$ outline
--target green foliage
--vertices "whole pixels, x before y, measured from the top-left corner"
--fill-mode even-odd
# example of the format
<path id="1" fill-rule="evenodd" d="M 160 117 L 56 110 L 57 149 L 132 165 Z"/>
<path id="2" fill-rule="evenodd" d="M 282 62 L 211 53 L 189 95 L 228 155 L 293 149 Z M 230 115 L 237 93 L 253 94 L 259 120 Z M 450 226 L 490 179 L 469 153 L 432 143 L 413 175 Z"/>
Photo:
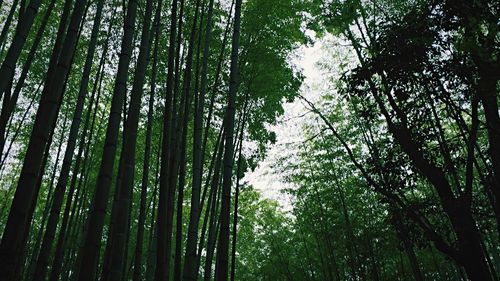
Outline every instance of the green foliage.
<path id="1" fill-rule="evenodd" d="M 465 280 L 463 270 L 472 259 L 462 249 L 470 239 L 461 238 L 461 222 L 470 219 L 492 272 L 500 271 L 498 176 L 495 171 L 498 128 L 499 50 L 498 1 L 288 0 L 248 0 L 243 2 L 237 107 L 235 141 L 243 127 L 243 156 L 238 161 L 242 169 L 232 177 L 244 183 L 246 173 L 256 168 L 270 146 L 278 141 L 273 127 L 285 112 L 283 104 L 296 101 L 308 88 L 302 87 L 305 77 L 293 62 L 300 48 L 318 40 L 322 45 L 320 97 L 316 103 L 303 102 L 309 111 L 301 129 L 303 142 L 288 144 L 272 166 L 286 184 L 285 196 L 290 199 L 283 208 L 277 201 L 266 199 L 248 183 L 242 184 L 239 200 L 236 254 L 236 280 L 336 280 L 416 280 L 420 270 L 425 280 Z M 96 91 L 99 99 L 85 102 L 83 123 L 91 104 L 97 105 L 89 114 L 95 121 L 87 131 L 79 130 L 77 149 L 83 148 L 82 165 L 78 171 L 72 162 L 70 176 L 77 185 L 64 259 L 65 278 L 73 278 L 74 264 L 97 182 L 121 47 L 126 1 L 108 1 L 105 6 L 88 92 Z M 24 160 L 39 102 L 65 0 L 57 0 L 5 134 L 6 145 L 0 158 L 0 229 L 4 228 Z M 157 210 L 163 123 L 167 72 L 170 1 L 164 1 L 158 45 L 159 49 L 152 129 L 151 159 L 144 159 L 148 94 L 152 85 L 152 63 L 148 66 L 138 129 L 127 258 L 126 265 L 131 267 L 139 214 L 142 162 L 150 162 L 144 247 L 144 255 L 153 249 L 154 223 Z M 24 279 L 29 280 L 29 269 L 44 231 L 53 189 L 57 182 L 79 89 L 95 11 L 95 1 L 90 1 L 75 52 L 42 175 L 27 244 Z M 211 157 L 217 153 L 217 140 L 226 110 L 232 27 L 228 1 L 215 1 L 213 30 L 208 60 L 208 81 L 205 110 L 213 97 L 213 112 L 204 153 L 203 182 L 210 183 L 214 176 L 208 173 Z M 196 0 L 186 0 L 181 31 L 177 95 L 183 94 L 185 54 L 190 44 L 196 47 L 192 73 L 198 74 L 201 63 L 206 21 L 194 29 L 202 35 L 189 43 Z M 118 165 L 123 143 L 125 111 L 129 105 L 143 17 L 138 16 L 125 99 L 119 131 L 110 203 L 119 183 Z M 182 219 L 182 229 L 185 236 L 190 212 L 195 102 L 190 105 L 187 125 L 186 166 Z M 43 1 L 16 66 L 12 87 L 16 84 L 49 1 Z M 17 9 L 6 40 L 0 48 L 0 61 L 4 59 L 18 23 L 19 13 Z M 107 208 L 102 244 L 110 237 L 111 211 Z M 3 1 L 0 10 L 2 28 L 12 1 Z M 444 174 L 441 187 L 430 179 L 436 174 Z M 101 53 L 104 57 L 103 73 L 97 68 Z M 101 269 L 105 253 L 102 248 L 97 263 Z M 143 15 L 145 1 L 140 0 L 138 14 Z M 199 216 L 205 221 L 207 207 L 206 203 Z M 193 76 L 192 91 L 200 78 Z M 205 262 L 207 250 L 203 248 L 201 261 Z M 104 52 L 109 29 L 109 49 Z M 443 194 L 443 187 L 449 186 L 449 194 Z M 226 25 L 230 28 L 224 41 Z"/>
<path id="2" fill-rule="evenodd" d="M 245 16 L 242 23 L 242 50 L 240 60 L 241 67 L 240 74 L 241 88 L 240 105 L 247 94 L 249 98 L 248 134 L 250 139 L 259 142 L 259 158 L 264 155 L 266 144 L 275 142 L 275 135 L 266 128 L 265 124 L 274 124 L 278 116 L 284 114 L 282 104 L 286 101 L 292 101 L 298 94 L 303 78 L 299 71 L 294 69 L 290 63 L 290 56 L 300 43 L 304 43 L 306 39 L 301 28 L 302 19 L 301 12 L 302 4 L 299 0 L 274 2 L 261 0 L 247 1 L 243 12 Z"/>

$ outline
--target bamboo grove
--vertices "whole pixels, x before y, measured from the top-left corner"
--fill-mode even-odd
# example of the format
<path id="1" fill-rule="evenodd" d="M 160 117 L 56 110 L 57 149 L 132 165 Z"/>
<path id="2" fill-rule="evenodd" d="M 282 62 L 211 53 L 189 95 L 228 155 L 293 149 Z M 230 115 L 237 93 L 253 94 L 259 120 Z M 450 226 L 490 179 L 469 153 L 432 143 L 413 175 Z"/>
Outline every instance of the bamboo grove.
<path id="1" fill-rule="evenodd" d="M 9 281 L 220 280 L 342 281 L 347 280 L 446 280 L 499 281 L 500 275 L 500 117 L 498 108 L 500 31 L 500 6 L 497 0 L 465 1 L 433 0 L 0 0 L 0 279 Z M 266 173 L 276 173 L 286 203 L 263 197 L 248 177 L 264 160 L 272 163 Z M 319 47 L 316 74 L 308 78 L 298 58 L 302 49 Z M 274 127 L 281 124 L 279 135 L 297 133 L 300 141 L 278 140 Z M 302 107 L 299 116 L 288 116 L 286 103 Z M 291 119 L 301 121 L 293 128 Z"/>
<path id="2" fill-rule="evenodd" d="M 232 202 L 234 181 L 243 161 L 244 139 L 264 146 L 268 140 L 258 133 L 281 111 L 281 104 L 266 100 L 265 91 L 254 79 L 264 79 L 266 64 L 276 63 L 283 76 L 269 81 L 278 100 L 298 93 L 299 75 L 287 64 L 285 56 L 301 38 L 300 21 L 288 12 L 279 19 L 292 25 L 290 32 L 274 42 L 282 45 L 277 50 L 265 50 L 271 39 L 262 40 L 256 25 L 242 18 L 242 1 L 186 0 L 174 1 L 149 0 L 109 1 L 65 0 L 35 1 L 1 1 L 2 15 L 2 64 L 0 70 L 2 109 L 2 195 L 2 238 L 0 254 L 1 280 L 129 280 L 196 280 L 200 277 L 235 280 L 235 263 L 236 221 L 231 219 L 238 206 Z M 262 18 L 258 28 L 270 28 L 274 23 L 261 15 L 261 4 L 270 8 L 269 15 L 278 14 L 279 10 L 262 1 L 244 3 L 245 18 Z M 287 7 L 299 14 L 295 2 Z M 257 117 L 262 110 L 270 113 L 265 117 Z M 249 125 L 257 132 L 247 134 Z M 204 275 L 197 269 L 205 267 Z"/>
<path id="3" fill-rule="evenodd" d="M 499 115 L 498 100 L 500 71 L 499 64 L 499 2 L 495 1 L 319 1 L 316 11 L 320 15 L 312 20 L 311 27 L 320 33 L 329 33 L 320 50 L 324 53 L 319 60 L 322 78 L 299 96 L 309 116 L 301 128 L 303 137 L 299 143 L 286 143 L 274 165 L 291 185 L 286 192 L 292 197 L 293 220 L 279 214 L 261 224 L 268 229 L 259 233 L 267 240 L 274 254 L 273 264 L 281 264 L 281 278 L 291 280 L 499 280 L 499 231 L 497 157 Z"/>

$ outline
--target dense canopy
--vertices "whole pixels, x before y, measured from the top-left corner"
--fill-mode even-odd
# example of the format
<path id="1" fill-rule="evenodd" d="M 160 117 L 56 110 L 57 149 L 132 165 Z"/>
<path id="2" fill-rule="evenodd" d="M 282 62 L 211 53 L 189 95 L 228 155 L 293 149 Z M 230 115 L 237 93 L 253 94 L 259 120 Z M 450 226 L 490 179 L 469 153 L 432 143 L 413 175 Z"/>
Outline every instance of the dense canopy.
<path id="1" fill-rule="evenodd" d="M 423 280 L 499 281 L 500 277 L 500 116 L 499 108 L 500 50 L 500 3 L 496 0 L 459 1 L 437 0 L 0 0 L 0 279 L 8 281 L 77 281 L 284 280 L 288 281 Z"/>

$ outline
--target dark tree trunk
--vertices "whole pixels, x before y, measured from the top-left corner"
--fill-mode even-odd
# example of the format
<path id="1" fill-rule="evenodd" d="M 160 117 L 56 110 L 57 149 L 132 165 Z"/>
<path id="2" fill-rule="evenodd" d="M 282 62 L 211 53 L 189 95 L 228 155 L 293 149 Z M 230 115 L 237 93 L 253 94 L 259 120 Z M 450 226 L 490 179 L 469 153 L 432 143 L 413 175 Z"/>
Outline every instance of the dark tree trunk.
<path id="1" fill-rule="evenodd" d="M 225 137 L 224 166 L 221 205 L 221 209 L 220 230 L 218 239 L 217 252 L 216 273 L 215 277 L 217 281 L 226 281 L 228 276 L 228 261 L 229 239 L 229 225 L 230 211 L 231 189 L 233 166 L 234 143 L 233 145 L 234 131 L 235 107 L 238 85 L 238 61 L 240 30 L 240 21 L 242 0 L 236 0 L 235 5 L 235 13 L 231 55 L 230 82 L 228 100 L 225 117 Z"/>
<path id="2" fill-rule="evenodd" d="M 110 230 L 113 234 L 113 246 L 110 254 L 111 258 L 109 280 L 114 281 L 122 281 L 122 277 L 123 269 L 126 263 L 127 238 L 129 231 L 130 204 L 134 180 L 135 166 L 135 155 L 139 116 L 140 110 L 146 71 L 149 59 L 149 50 L 151 27 L 151 19 L 153 7 L 153 0 L 147 0 L 142 31 L 139 55 L 135 71 L 130 103 L 125 125 L 123 150 L 122 151 L 123 165 L 122 178 L 120 183 L 118 199 L 115 203 L 116 204 L 116 220 L 113 225 L 115 228 Z"/>
<path id="3" fill-rule="evenodd" d="M 240 174 L 245 171 L 241 171 L 242 159 L 242 154 L 243 140 L 246 123 L 247 114 L 248 98 L 248 93 L 245 98 L 245 104 L 243 110 L 243 115 L 241 127 L 239 135 L 239 145 L 237 162 L 236 177 L 235 197 L 233 219 L 232 247 L 231 252 L 231 263 L 230 280 L 233 281 L 235 280 L 236 260 L 237 233 L 238 215 L 238 205 L 240 186 Z"/>
<path id="4" fill-rule="evenodd" d="M 215 98 L 218 90 L 222 68 L 224 61 L 224 56 L 226 49 L 227 42 L 229 37 L 229 33 L 231 25 L 231 15 L 234 5 L 235 0 L 232 0 L 231 6 L 228 12 L 228 18 L 225 29 L 222 42 L 222 46 L 219 54 L 218 59 L 217 67 L 215 73 L 215 80 L 211 88 L 211 94 L 207 117 L 204 134 L 203 135 L 203 149 L 202 147 L 203 154 L 202 156 L 204 161 L 206 149 L 205 149 L 208 139 L 209 134 L 209 130 L 211 126 L 213 111 L 214 110 Z M 203 204 L 203 199 L 201 204 Z M 202 207 L 199 208 L 202 209 Z"/>
<path id="5" fill-rule="evenodd" d="M 174 262 L 174 281 L 180 281 L 183 275 L 182 260 L 182 246 L 183 228 L 182 221 L 183 217 L 182 215 L 184 196 L 185 173 L 186 167 L 186 150 L 187 122 L 188 119 L 185 119 L 183 132 L 181 150 L 182 148 L 179 172 L 178 200 L 177 202 L 176 235 L 175 253 Z M 196 125 L 196 117 L 199 100 L 198 92 L 199 84 L 199 69 L 201 49 L 200 44 L 201 46 L 202 37 L 201 39 L 203 20 L 205 15 L 203 11 L 205 6 L 205 0 L 203 0 L 201 7 L 201 18 L 198 29 L 197 54 L 195 68 L 195 81 L 193 93 L 194 99 L 194 103 L 195 127 Z M 194 40 L 194 36 L 193 32 L 196 28 L 197 17 L 195 17 L 190 40 Z M 194 41 L 191 41 L 189 46 L 194 48 Z M 192 188 L 192 194 L 197 192 Z M 190 213 L 193 209 L 193 206 L 191 206 Z M 196 132 L 194 138 L 196 143 Z M 199 4 L 197 0 L 197 10 Z M 189 220 L 189 224 L 191 224 L 191 220 Z M 188 230 L 188 237 L 189 235 L 189 228 Z"/>
<path id="6" fill-rule="evenodd" d="M 146 201 L 149 179 L 149 170 L 151 153 L 152 129 L 154 105 L 154 101 L 156 89 L 157 66 L 158 62 L 158 50 L 159 38 L 160 18 L 162 5 L 162 1 L 158 1 L 152 32 L 154 30 L 154 40 L 153 61 L 151 79 L 151 86 L 149 98 L 148 112 L 147 117 L 146 134 L 144 154 L 143 170 L 141 186 L 141 193 L 139 214 L 134 259 L 133 281 L 137 281 L 141 280 L 142 264 L 142 258 L 144 234 L 144 226 L 146 219 Z M 154 205 L 154 195 L 152 200 Z M 152 230 L 154 227 L 154 223 L 151 228 Z M 153 38 L 151 36 L 150 43 Z"/>
<path id="7" fill-rule="evenodd" d="M 46 10 L 43 18 L 32 45 L 26 60 L 23 65 L 21 74 L 17 80 L 17 83 L 12 95 L 10 98 L 4 97 L 2 109 L 0 115 L 0 153 L 3 149 L 5 144 L 6 135 L 5 132 L 7 125 L 9 119 L 13 113 L 17 103 L 18 98 L 30 68 L 33 61 L 40 42 L 53 9 L 56 1 L 55 0 L 51 0 Z"/>
<path id="8" fill-rule="evenodd" d="M 184 117 L 182 133 L 180 151 L 179 172 L 178 195 L 177 199 L 176 236 L 175 252 L 174 271 L 174 281 L 180 281 L 181 277 L 181 258 L 182 250 L 183 214 L 184 192 L 185 181 L 186 173 L 186 154 L 187 138 L 188 112 L 186 112 L 186 116 Z M 187 111 L 187 105 L 186 108 Z"/>
<path id="9" fill-rule="evenodd" d="M 79 129 L 88 86 L 91 69 L 94 55 L 101 18 L 101 12 L 105 1 L 100 0 L 97 5 L 97 9 L 86 59 L 85 63 L 75 110 L 73 114 L 73 119 L 70 130 L 65 153 L 58 182 L 54 194 L 54 199 L 51 206 L 51 211 L 42 244 L 41 250 L 38 256 L 37 265 L 35 271 L 34 280 L 44 280 L 49 261 L 49 257 L 55 235 L 56 229 L 69 175 Z"/>
<path id="10" fill-rule="evenodd" d="M 169 177 L 168 173 L 169 169 L 169 152 L 171 144 L 170 139 L 172 131 L 171 125 L 172 100 L 174 81 L 174 72 L 176 47 L 175 49 L 177 26 L 177 0 L 172 0 L 170 22 L 169 48 L 168 53 L 168 64 L 165 100 L 166 98 L 163 118 L 162 149 L 161 156 L 161 163 L 160 180 L 159 197 L 157 221 L 158 237 L 161 237 L 157 241 L 157 256 L 155 270 L 155 281 L 162 281 L 168 280 L 168 268 L 167 257 L 169 254 L 167 251 L 167 244 L 171 238 L 167 236 L 167 203 L 172 195 L 168 187 Z"/>
<path id="11" fill-rule="evenodd" d="M 210 281 L 212 276 L 212 268 L 215 251 L 216 246 L 217 234 L 220 229 L 220 204 L 222 191 L 219 187 L 221 180 L 218 176 L 215 185 L 215 189 L 211 192 L 213 192 L 213 196 L 211 210 L 207 241 L 205 262 L 204 269 L 204 281 Z M 222 158 L 220 162 L 222 163 Z"/>
<path id="12" fill-rule="evenodd" d="M 414 140 L 411 131 L 407 125 L 406 117 L 394 99 L 387 84 L 381 92 L 371 78 L 367 78 L 366 81 L 373 96 L 380 110 L 386 121 L 389 131 L 402 150 L 409 158 L 412 164 L 419 172 L 433 187 L 436 191 L 444 211 L 450 220 L 451 225 L 456 236 L 458 249 L 454 249 L 448 246 L 442 241 L 434 240 L 437 246 L 459 264 L 463 266 L 469 278 L 474 281 L 479 280 L 489 281 L 493 280 L 488 267 L 485 255 L 481 246 L 481 238 L 475 220 L 472 215 L 471 204 L 470 198 L 472 190 L 467 190 L 461 195 L 456 197 L 444 171 L 432 162 L 425 158 L 421 144 Z M 364 62 L 359 46 L 352 33 L 348 31 L 347 36 L 355 48 L 358 57 L 363 64 Z M 390 114 L 382 97 L 386 98 L 389 104 L 391 110 L 395 112 L 398 121 L 394 121 Z M 383 77 L 386 76 L 382 73 L 378 73 Z"/>
<path id="13" fill-rule="evenodd" d="M 14 73 L 16 64 L 24 45 L 29 32 L 33 24 L 36 15 L 41 4 L 41 0 L 32 0 L 26 10 L 21 16 L 19 20 L 19 24 L 16 30 L 14 37 L 5 57 L 3 62 L 0 68 L 0 99 L 8 86 L 8 84 L 10 79 Z"/>
<path id="14" fill-rule="evenodd" d="M 82 200 L 83 194 L 81 184 L 84 172 L 85 163 L 90 151 L 90 144 L 92 141 L 94 125 L 101 93 L 100 88 L 100 82 L 104 73 L 104 69 L 105 58 L 108 51 L 110 34 L 112 24 L 109 24 L 104 46 L 98 66 L 98 70 L 96 76 L 93 86 L 92 93 L 89 103 L 82 132 L 80 139 L 78 151 L 75 161 L 70 186 L 66 200 L 65 208 L 52 263 L 50 277 L 50 281 L 57 281 L 61 272 L 65 247 L 70 231 L 75 228 L 71 222 L 80 208 L 76 208 Z M 72 205 L 73 196 L 76 188 L 75 200 L 79 200 Z M 82 165 L 82 157 L 85 150 L 85 155 L 83 158 L 83 166 L 81 170 L 80 166 Z M 78 177 L 79 173 L 82 176 Z M 89 131 L 89 125 L 91 129 Z"/>
<path id="15" fill-rule="evenodd" d="M 75 6 L 64 42 L 61 54 L 54 72 L 59 79 L 52 80 L 47 80 L 45 84 L 40 103 L 36 116 L 26 154 L 9 216 L 4 232 L 0 249 L 0 262 L 2 275 L 8 280 L 16 277 L 12 275 L 20 264 L 20 259 L 25 247 L 22 238 L 28 230 L 30 211 L 30 203 L 39 195 L 35 188 L 36 180 L 42 172 L 41 167 L 43 153 L 48 141 L 48 135 L 54 126 L 66 79 L 77 41 L 79 27 L 83 17 L 86 4 L 86 0 L 76 2 Z M 32 9 L 28 9 L 24 15 L 28 15 Z"/>
<path id="16" fill-rule="evenodd" d="M 150 235 L 149 244 L 145 281 L 153 281 L 156 269 L 156 258 L 157 242 L 158 228 L 156 224 L 156 218 L 155 214 L 157 213 L 157 199 L 159 184 L 160 159 L 161 157 L 161 147 L 158 147 L 155 168 L 155 181 L 152 202 L 152 206 L 153 206 L 151 214 L 150 230 L 149 237 Z M 159 144 L 163 143 L 162 142 L 160 134 Z"/>
<path id="17" fill-rule="evenodd" d="M 194 125 L 193 162 L 193 172 L 191 205 L 187 237 L 183 280 L 195 280 L 198 269 L 196 265 L 197 244 L 200 206 L 200 193 L 203 170 L 202 131 L 204 107 L 207 84 L 208 61 L 212 27 L 212 21 L 214 0 L 210 0 L 208 9 L 206 26 L 202 68 L 201 75 L 201 86 L 200 93 L 197 100 L 197 107 L 195 107 Z"/>
<path id="18" fill-rule="evenodd" d="M 488 138 L 490 146 L 488 151 L 492 161 L 494 179 L 494 184 L 492 191 L 495 196 L 495 203 L 494 207 L 497 214 L 497 227 L 500 236 L 500 218 L 498 214 L 500 214 L 500 118 L 497 100 L 497 93 L 496 88 L 497 80 L 492 77 L 491 78 L 488 70 L 484 70 L 487 74 L 483 75 L 478 84 L 478 93 L 481 99 L 487 126 Z"/>
<path id="19" fill-rule="evenodd" d="M 0 169 L 1 170 L 5 167 L 4 165 L 17 138 L 21 132 L 21 129 L 25 123 L 27 117 L 33 107 L 34 104 L 36 99 L 37 99 L 38 93 L 43 83 L 40 83 L 29 103 L 22 116 L 20 119 L 19 123 L 16 127 L 15 131 L 14 131 L 6 150 L 1 156 Z M 12 124 L 9 124 L 9 130 L 12 126 Z M 7 131 L 6 136 L 9 135 L 9 131 Z M 11 121 L 12 123 L 12 118 Z"/>
<path id="20" fill-rule="evenodd" d="M 64 140 L 66 127 L 68 118 L 65 117 L 64 120 L 58 145 L 57 150 L 55 163 L 53 164 L 53 168 L 49 186 L 48 187 L 48 192 L 45 203 L 42 219 L 35 243 L 36 244 L 32 247 L 32 251 L 30 261 L 30 265 L 28 268 L 25 278 L 27 280 L 31 280 L 35 271 L 36 261 L 39 253 L 44 231 L 51 206 L 54 198 L 53 194 L 54 188 L 54 179 L 57 172 L 57 168 L 59 165 L 60 156 Z M 50 149 L 47 149 L 45 154 L 48 158 Z M 41 188 L 41 181 L 40 186 Z"/>
<path id="21" fill-rule="evenodd" d="M 213 212 L 211 212 L 212 201 L 215 200 L 214 189 L 216 188 L 216 184 L 212 189 L 212 183 L 218 183 L 218 175 L 220 175 L 220 168 L 222 160 L 223 150 L 223 127 L 221 127 L 215 146 L 212 157 L 204 189 L 202 200 L 200 204 L 200 209 L 202 211 L 207 191 L 210 189 L 210 193 L 208 199 L 201 231 L 201 236 L 199 242 L 198 252 L 196 258 L 196 268 L 199 269 L 200 266 L 201 254 L 204 247 L 205 238 L 208 225 L 209 224 L 210 216 Z M 195 278 L 198 279 L 198 274 L 199 270 L 197 270 Z M 212 176 L 213 173 L 213 176 L 217 175 L 216 180 Z M 201 217 L 201 212 L 198 219 L 198 221 Z"/>
<path id="22" fill-rule="evenodd" d="M 0 47 L 2 47 L 2 50 L 9 30 L 10 29 L 12 20 L 16 9 L 17 9 L 19 0 L 14 0 L 12 4 L 6 19 L 5 18 L 5 23 L 4 21 L 2 31 L 0 34 Z M 20 11 L 19 14 L 21 14 Z"/>
<path id="23" fill-rule="evenodd" d="M 239 154 L 237 167 L 237 180 L 235 194 L 234 196 L 235 198 L 234 208 L 233 219 L 232 247 L 231 252 L 231 263 L 230 280 L 233 281 L 235 280 L 236 261 L 237 231 L 238 216 L 238 212 L 239 186 L 239 176 L 241 164 L 241 143 L 240 145 Z"/>
<path id="24" fill-rule="evenodd" d="M 128 73 L 132 50 L 132 43 L 134 35 L 137 9 L 138 4 L 136 0 L 130 0 L 127 7 L 126 18 L 124 22 L 124 35 L 122 41 L 119 63 L 111 105 L 111 110 L 109 116 L 102 158 L 94 196 L 91 206 L 91 210 L 88 219 L 88 227 L 83 246 L 79 252 L 77 260 L 78 264 L 76 270 L 79 281 L 89 281 L 94 279 L 95 273 L 95 261 L 97 260 L 101 236 L 103 229 L 104 219 L 107 207 L 109 193 L 112 179 L 112 175 L 115 159 L 117 142 L 118 138 L 122 107 L 125 98 Z"/>

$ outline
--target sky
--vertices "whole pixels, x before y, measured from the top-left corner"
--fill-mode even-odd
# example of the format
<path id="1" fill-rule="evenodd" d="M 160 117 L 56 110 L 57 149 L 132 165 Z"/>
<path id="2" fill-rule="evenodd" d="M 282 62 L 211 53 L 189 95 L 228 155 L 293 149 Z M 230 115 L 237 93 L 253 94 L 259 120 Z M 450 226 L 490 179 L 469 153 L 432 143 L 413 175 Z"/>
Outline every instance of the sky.
<path id="1" fill-rule="evenodd" d="M 284 211 L 290 211 L 292 207 L 289 197 L 281 192 L 282 189 L 292 187 L 284 182 L 279 173 L 272 166 L 278 156 L 284 153 L 286 143 L 297 143 L 303 141 L 302 131 L 302 127 L 305 121 L 304 118 L 308 111 L 300 99 L 296 98 L 293 102 L 284 104 L 284 113 L 276 124 L 269 128 L 276 133 L 277 141 L 275 144 L 269 146 L 266 158 L 261 162 L 255 170 L 247 173 L 244 178 L 243 181 L 251 185 L 260 192 L 264 198 L 271 199 L 278 201 L 282 207 Z M 319 96 L 317 91 L 322 75 L 320 67 L 318 64 L 321 60 L 323 53 L 322 49 L 323 45 L 323 40 L 317 40 L 313 45 L 300 47 L 297 53 L 297 57 L 291 61 L 300 68 L 305 78 L 301 90 L 301 94 L 310 100 L 316 100 Z"/>

